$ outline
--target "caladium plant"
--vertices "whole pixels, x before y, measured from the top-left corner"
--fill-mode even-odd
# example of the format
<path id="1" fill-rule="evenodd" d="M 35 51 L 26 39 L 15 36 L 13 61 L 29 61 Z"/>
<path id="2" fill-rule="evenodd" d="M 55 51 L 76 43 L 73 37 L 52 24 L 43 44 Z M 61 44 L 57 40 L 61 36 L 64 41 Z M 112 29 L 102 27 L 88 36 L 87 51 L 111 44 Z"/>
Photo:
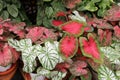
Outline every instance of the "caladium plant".
<path id="1" fill-rule="evenodd" d="M 45 42 L 45 46 L 43 47 L 40 45 L 33 45 L 32 47 L 32 41 L 29 39 L 24 39 L 19 41 L 11 39 L 10 39 L 8 43 L 18 51 L 21 51 L 22 53 L 22 59 L 24 63 L 24 67 L 23 70 L 27 72 L 31 72 L 34 71 L 34 70 L 36 66 L 36 64 L 32 64 L 36 62 L 36 58 L 37 56 L 39 60 L 42 65 L 45 69 L 52 70 L 55 68 L 56 64 L 61 62 L 63 61 L 60 55 L 59 56 L 58 46 L 58 42 L 51 42 L 49 41 Z M 55 57 L 57 58 L 54 58 Z"/>
<path id="2" fill-rule="evenodd" d="M 26 27 L 24 23 L 18 23 L 20 24 L 13 23 L 8 20 L 6 21 L 1 20 L 0 31 L 0 40 L 3 42 L 0 42 L 0 47 L 4 45 L 4 41 L 7 41 L 9 34 L 12 35 L 8 38 L 13 38 L 8 40 L 8 42 L 11 47 L 14 47 L 9 49 L 12 51 L 16 50 L 22 53 L 21 54 L 22 60 L 24 64 L 23 69 L 24 71 L 29 73 L 33 72 L 37 73 L 37 76 L 40 75 L 46 76 L 48 79 L 55 80 L 62 80 L 63 78 L 66 80 L 98 80 L 97 78 L 99 78 L 99 80 L 107 80 L 107 79 L 111 80 L 112 79 L 117 80 L 119 77 L 120 68 L 118 67 L 120 64 L 119 48 L 120 48 L 119 44 L 120 36 L 120 20 L 119 6 L 112 7 L 113 1 L 114 0 L 95 0 L 97 1 L 91 0 L 74 0 L 76 1 L 70 0 L 45 0 L 43 1 L 37 1 L 39 2 L 37 18 L 37 25 L 40 25 L 38 26 L 27 26 Z M 0 52 L 1 56 L 10 55 L 7 51 L 3 51 L 7 49 L 3 47 Z M 43 27 L 54 28 L 54 30 L 45 28 Z M 6 58 L 10 58 L 8 57 L 4 57 L 0 59 Z M 109 8 L 113 8 L 109 10 L 107 10 Z M 119 42 L 115 42 L 116 39 Z M 107 14 L 103 14 L 106 12 L 107 11 Z M 7 63 L 6 59 L 4 61 Z M 105 57 L 102 56 L 104 55 Z"/>

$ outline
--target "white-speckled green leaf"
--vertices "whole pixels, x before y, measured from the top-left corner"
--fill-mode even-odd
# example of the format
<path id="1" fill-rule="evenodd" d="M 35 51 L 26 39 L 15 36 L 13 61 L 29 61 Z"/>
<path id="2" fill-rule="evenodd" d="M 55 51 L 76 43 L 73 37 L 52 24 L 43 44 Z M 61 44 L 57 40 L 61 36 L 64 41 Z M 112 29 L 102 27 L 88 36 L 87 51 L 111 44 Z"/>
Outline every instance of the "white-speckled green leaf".
<path id="1" fill-rule="evenodd" d="M 36 64 L 35 57 L 36 59 L 38 52 L 38 48 L 40 50 L 43 48 L 39 45 L 36 45 L 32 46 L 32 41 L 29 39 L 23 39 L 19 41 L 17 40 L 9 39 L 8 41 L 9 45 L 16 49 L 17 51 L 21 51 L 22 52 L 21 56 L 22 54 L 22 59 L 24 64 L 23 69 L 25 72 L 31 72 L 35 69 L 36 65 Z"/>
<path id="2" fill-rule="evenodd" d="M 51 70 L 55 68 L 56 64 L 60 62 L 61 60 L 61 58 L 59 54 L 58 47 L 58 42 L 54 41 L 56 42 L 52 42 L 49 41 L 45 42 L 45 48 L 44 46 L 42 50 L 38 50 L 39 54 L 38 53 L 38 58 L 41 63 L 43 67 L 49 70 Z"/>
<path id="3" fill-rule="evenodd" d="M 52 80 L 61 80 L 65 77 L 67 73 L 65 72 L 66 73 L 59 72 L 54 76 L 53 75 Z"/>
<path id="4" fill-rule="evenodd" d="M 101 51 L 105 54 L 106 58 L 107 56 L 111 62 L 112 63 L 116 64 L 120 64 L 120 43 L 113 43 L 111 46 L 101 47 Z"/>
<path id="5" fill-rule="evenodd" d="M 40 66 L 37 70 L 37 74 L 45 76 L 48 78 L 50 78 L 50 73 L 52 72 L 48 70 L 41 67 Z"/>
<path id="6" fill-rule="evenodd" d="M 37 52 L 36 48 L 42 49 L 40 48 L 43 48 L 39 45 L 35 45 L 33 46 L 28 48 L 22 52 L 22 59 L 24 63 L 23 70 L 26 72 L 31 72 L 35 69 L 36 65 L 36 63 L 35 59 L 37 56 Z"/>
<path id="7" fill-rule="evenodd" d="M 9 45 L 16 49 L 18 51 L 23 51 L 28 48 L 32 46 L 32 42 L 31 39 L 23 39 L 19 41 L 17 40 L 9 39 L 8 41 Z"/>
<path id="8" fill-rule="evenodd" d="M 98 70 L 98 76 L 99 80 L 118 80 L 114 73 L 111 71 L 113 70 L 111 70 L 105 66 L 102 66 L 102 64 Z"/>

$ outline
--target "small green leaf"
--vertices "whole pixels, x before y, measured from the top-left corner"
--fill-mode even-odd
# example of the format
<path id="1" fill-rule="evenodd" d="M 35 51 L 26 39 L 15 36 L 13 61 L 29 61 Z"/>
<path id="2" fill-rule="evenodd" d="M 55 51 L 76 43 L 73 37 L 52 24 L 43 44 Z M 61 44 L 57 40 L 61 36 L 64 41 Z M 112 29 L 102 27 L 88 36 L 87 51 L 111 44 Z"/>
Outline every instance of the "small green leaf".
<path id="1" fill-rule="evenodd" d="M 37 25 L 41 25 L 43 21 L 42 20 L 44 16 L 44 11 L 40 8 L 38 6 L 37 16 L 36 21 Z"/>
<path id="2" fill-rule="evenodd" d="M 12 5 L 7 6 L 7 9 L 10 15 L 14 17 L 17 17 L 18 15 L 18 10 L 16 5 L 12 4 Z"/>
<path id="3" fill-rule="evenodd" d="M 85 7 L 85 9 L 92 12 L 97 11 L 98 8 L 94 5 L 96 4 L 92 2 L 89 2 Z"/>
<path id="4" fill-rule="evenodd" d="M 50 18 L 52 16 L 53 12 L 53 8 L 51 7 L 46 7 L 45 12 L 48 18 Z"/>
<path id="5" fill-rule="evenodd" d="M 3 3 L 0 2 L 0 12 L 3 8 Z"/>
<path id="6" fill-rule="evenodd" d="M 5 19 L 9 18 L 9 13 L 5 10 L 4 10 L 1 15 L 2 18 Z"/>

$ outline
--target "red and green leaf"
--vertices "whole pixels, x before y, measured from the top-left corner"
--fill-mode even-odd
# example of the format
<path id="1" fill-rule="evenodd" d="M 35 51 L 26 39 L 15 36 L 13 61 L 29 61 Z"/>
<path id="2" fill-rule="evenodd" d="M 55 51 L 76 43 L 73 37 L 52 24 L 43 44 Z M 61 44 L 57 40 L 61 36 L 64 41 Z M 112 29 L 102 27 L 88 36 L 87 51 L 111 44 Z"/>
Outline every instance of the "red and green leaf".
<path id="1" fill-rule="evenodd" d="M 80 47 L 84 56 L 92 58 L 95 62 L 101 63 L 102 61 L 102 57 L 101 52 L 98 46 L 98 44 L 95 39 L 93 35 L 90 33 L 88 35 L 88 39 L 84 37 L 80 37 L 79 42 L 80 40 Z"/>
<path id="2" fill-rule="evenodd" d="M 64 23 L 63 22 L 62 20 L 53 20 L 52 23 L 53 26 L 58 26 Z"/>
<path id="3" fill-rule="evenodd" d="M 76 36 L 82 35 L 83 33 L 84 24 L 80 22 L 76 21 L 70 21 L 66 23 L 61 25 L 60 26 L 62 30 L 70 34 L 72 34 Z"/>
<path id="4" fill-rule="evenodd" d="M 87 67 L 87 63 L 83 61 L 78 61 L 80 60 L 76 61 L 71 65 L 70 70 L 71 74 L 77 76 L 79 76 L 87 74 L 88 72 L 86 68 Z"/>
<path id="5" fill-rule="evenodd" d="M 5 45 L 1 51 L 0 52 L 0 66 L 6 66 L 12 62 L 12 54 L 10 50 L 8 45 L 6 43 Z"/>
<path id="6" fill-rule="evenodd" d="M 74 55 L 77 51 L 78 47 L 78 41 L 76 37 L 72 36 L 66 36 L 68 35 L 64 36 L 61 40 L 59 45 L 59 49 L 61 54 L 62 55 L 66 58 L 70 58 L 74 56 Z"/>

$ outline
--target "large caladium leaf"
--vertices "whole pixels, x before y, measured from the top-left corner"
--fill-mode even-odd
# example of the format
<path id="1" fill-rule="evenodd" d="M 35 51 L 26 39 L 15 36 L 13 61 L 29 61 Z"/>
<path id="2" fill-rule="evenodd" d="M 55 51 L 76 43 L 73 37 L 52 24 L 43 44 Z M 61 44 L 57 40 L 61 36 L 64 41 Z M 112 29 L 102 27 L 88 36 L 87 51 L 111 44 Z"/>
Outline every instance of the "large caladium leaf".
<path id="1" fill-rule="evenodd" d="M 27 72 L 31 72 L 35 69 L 36 65 L 35 57 L 36 58 L 37 57 L 37 53 L 38 53 L 36 49 L 39 49 L 43 48 L 39 45 L 35 45 L 33 46 L 32 46 L 28 48 L 22 52 L 22 59 L 24 63 L 24 65 L 23 70 Z"/>
<path id="2" fill-rule="evenodd" d="M 68 58 L 69 58 L 73 57 L 76 52 L 77 52 L 78 46 L 78 41 L 76 37 L 72 36 L 67 36 L 67 35 L 63 37 L 60 42 L 59 47 L 59 49 L 62 56 L 63 54 L 63 57 Z"/>
<path id="3" fill-rule="evenodd" d="M 98 63 L 102 62 L 102 58 L 101 51 L 99 49 L 98 44 L 95 39 L 93 35 L 90 33 L 88 35 L 88 39 L 84 37 L 80 37 L 79 41 L 80 43 L 80 47 L 82 51 L 83 55 L 91 58 L 96 62 L 100 62 Z"/>
<path id="4" fill-rule="evenodd" d="M 45 42 L 45 47 L 42 47 L 42 49 L 38 49 L 39 54 L 38 52 L 37 56 L 38 54 L 38 58 L 44 68 L 50 70 L 54 69 L 57 63 L 59 63 L 63 61 L 60 55 L 59 56 L 58 45 L 59 43 L 55 41 L 56 42 L 52 42 L 49 41 Z"/>
<path id="5" fill-rule="evenodd" d="M 29 39 L 23 39 L 19 41 L 17 40 L 9 39 L 8 43 L 10 43 L 8 44 L 17 50 L 17 51 L 21 51 L 22 53 L 22 59 L 24 63 L 24 65 L 23 70 L 27 72 L 32 72 L 35 68 L 36 65 L 35 62 L 36 64 L 35 59 L 37 57 L 37 53 L 38 53 L 36 49 L 39 49 L 37 48 L 41 49 L 41 46 L 40 45 L 36 45 L 32 46 L 32 41 Z"/>
<path id="6" fill-rule="evenodd" d="M 66 23 L 61 25 L 60 24 L 61 29 L 66 32 L 72 34 L 76 36 L 82 35 L 83 33 L 83 28 L 84 24 L 82 22 L 74 21 L 70 21 Z"/>
<path id="7" fill-rule="evenodd" d="M 105 66 L 101 65 L 99 69 L 98 76 L 99 80 L 118 80 L 114 73 L 111 71 L 113 70 L 111 70 Z"/>

